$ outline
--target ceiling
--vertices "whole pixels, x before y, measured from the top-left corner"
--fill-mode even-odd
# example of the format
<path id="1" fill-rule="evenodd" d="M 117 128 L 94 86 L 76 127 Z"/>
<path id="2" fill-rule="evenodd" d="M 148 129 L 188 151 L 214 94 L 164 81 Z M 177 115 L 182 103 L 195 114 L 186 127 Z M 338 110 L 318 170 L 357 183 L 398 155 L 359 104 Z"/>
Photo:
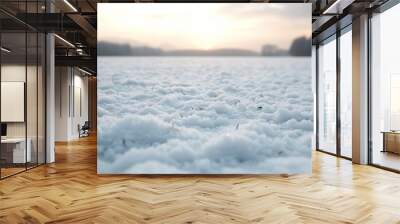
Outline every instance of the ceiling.
<path id="1" fill-rule="evenodd" d="M 15 33 L 6 35 L 8 39 L 19 34 L 14 34 L 23 31 L 27 28 L 41 32 L 55 32 L 58 36 L 55 41 L 56 47 L 56 64 L 61 65 L 82 66 L 95 73 L 96 69 L 97 19 L 97 3 L 146 2 L 181 2 L 178 0 L 46 0 L 1 0 L 0 5 L 0 20 L 3 33 Z M 325 35 L 324 32 L 337 23 L 337 21 L 349 15 L 355 15 L 368 9 L 377 7 L 388 0 L 265 0 L 254 0 L 250 2 L 283 3 L 312 3 L 313 17 L 313 39 Z M 249 2 L 240 0 L 229 0 L 223 2 Z M 214 0 L 202 0 L 201 2 L 207 1 L 212 2 L 217 2 Z M 14 38 L 19 41 L 19 36 Z"/>

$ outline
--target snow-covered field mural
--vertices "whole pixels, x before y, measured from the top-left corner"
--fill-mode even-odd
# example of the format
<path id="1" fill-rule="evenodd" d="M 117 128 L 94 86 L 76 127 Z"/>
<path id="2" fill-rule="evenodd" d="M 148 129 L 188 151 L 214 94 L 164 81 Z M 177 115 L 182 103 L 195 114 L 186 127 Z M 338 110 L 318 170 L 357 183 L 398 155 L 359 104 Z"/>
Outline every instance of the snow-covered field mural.
<path id="1" fill-rule="evenodd" d="M 120 4 L 99 4 L 98 87 L 98 172 L 102 174 L 229 174 L 302 173 L 311 171 L 311 138 L 313 130 L 313 102 L 310 53 L 309 37 L 311 30 L 311 10 L 308 4 Z M 198 17 L 220 21 L 226 31 L 220 33 L 216 31 L 217 38 L 208 37 L 211 33 L 195 32 L 202 37 L 197 40 L 176 42 L 170 39 L 183 25 L 176 24 L 180 14 L 184 16 L 191 13 L 195 18 L 187 17 L 186 26 L 196 23 Z M 296 29 L 281 30 L 269 35 L 268 22 L 277 16 L 288 19 L 288 24 L 295 23 Z M 105 20 L 114 13 L 119 15 L 115 20 L 124 18 L 130 15 L 136 19 L 129 22 L 129 31 L 119 30 L 122 26 L 106 24 Z M 136 31 L 131 40 L 120 40 L 118 35 L 113 39 L 111 35 L 125 32 L 128 36 Z M 153 27 L 147 39 L 144 34 L 144 25 Z M 294 32 L 293 37 L 285 42 L 284 36 L 290 31 Z M 227 38 L 233 31 L 238 33 L 239 39 Z M 256 17 L 249 18 L 236 16 L 256 13 Z M 298 13 L 295 22 L 293 13 L 288 15 L 291 11 Z M 251 27 L 255 27 L 255 35 L 251 36 Z M 248 29 L 248 36 L 239 32 Z M 181 33 L 194 32 L 192 28 Z M 291 28 L 286 23 L 280 26 Z M 283 38 L 273 38 L 274 34 Z M 306 38 L 296 38 L 302 35 Z"/>

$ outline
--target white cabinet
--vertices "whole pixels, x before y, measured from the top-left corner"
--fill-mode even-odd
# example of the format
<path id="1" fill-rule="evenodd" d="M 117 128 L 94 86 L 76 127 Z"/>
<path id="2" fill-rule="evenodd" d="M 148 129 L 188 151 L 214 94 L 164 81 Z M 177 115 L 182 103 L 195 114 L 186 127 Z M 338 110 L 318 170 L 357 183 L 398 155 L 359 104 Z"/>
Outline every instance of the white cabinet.
<path id="1" fill-rule="evenodd" d="M 27 138 L 27 143 L 26 152 L 25 149 L 25 138 L 10 138 L 6 139 L 1 139 L 1 144 L 6 144 L 9 146 L 7 147 L 12 147 L 12 162 L 15 163 L 20 163 L 31 162 L 32 160 L 32 155 L 31 151 L 32 143 L 31 139 Z"/>

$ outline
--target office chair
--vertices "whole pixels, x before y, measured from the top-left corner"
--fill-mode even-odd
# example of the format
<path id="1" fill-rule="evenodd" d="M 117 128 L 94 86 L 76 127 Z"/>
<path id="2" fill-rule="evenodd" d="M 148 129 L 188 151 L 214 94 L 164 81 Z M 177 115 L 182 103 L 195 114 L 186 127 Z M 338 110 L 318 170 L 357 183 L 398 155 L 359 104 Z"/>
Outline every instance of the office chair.
<path id="1" fill-rule="evenodd" d="M 87 137 L 89 134 L 90 124 L 89 126 L 89 121 L 85 121 L 85 122 L 83 126 L 79 128 L 79 138 L 82 137 Z"/>

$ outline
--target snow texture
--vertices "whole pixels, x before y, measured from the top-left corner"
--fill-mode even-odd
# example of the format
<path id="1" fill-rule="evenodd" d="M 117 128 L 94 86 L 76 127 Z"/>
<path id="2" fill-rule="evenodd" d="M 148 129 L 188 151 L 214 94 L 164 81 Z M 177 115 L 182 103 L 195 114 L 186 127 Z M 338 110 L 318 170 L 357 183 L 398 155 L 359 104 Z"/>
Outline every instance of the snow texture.
<path id="1" fill-rule="evenodd" d="M 298 173 L 311 172 L 311 139 L 313 128 L 313 97 L 311 87 L 311 59 L 307 58 L 282 57 L 278 58 L 265 57 L 98 57 L 98 172 L 110 174 L 211 174 L 227 173 L 231 174 L 248 173 Z"/>

